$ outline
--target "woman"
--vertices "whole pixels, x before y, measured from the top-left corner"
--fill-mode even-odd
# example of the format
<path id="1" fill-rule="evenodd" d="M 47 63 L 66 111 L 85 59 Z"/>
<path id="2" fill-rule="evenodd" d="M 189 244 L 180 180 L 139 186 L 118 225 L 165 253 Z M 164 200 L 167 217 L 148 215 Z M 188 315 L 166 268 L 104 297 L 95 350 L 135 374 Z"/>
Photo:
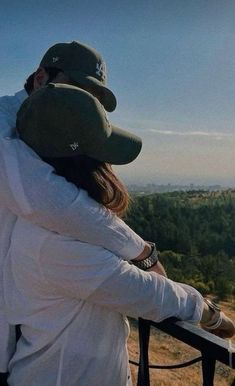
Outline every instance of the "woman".
<path id="1" fill-rule="evenodd" d="M 158 322 L 172 316 L 195 323 L 202 322 L 205 328 L 213 329 L 222 336 L 232 336 L 234 332 L 234 324 L 218 311 L 212 309 L 195 289 L 187 285 L 176 283 L 154 272 L 144 272 L 134 265 L 124 261 L 109 251 L 100 247 L 62 236 L 32 224 L 22 219 L 18 219 L 11 237 L 11 245 L 4 267 L 4 299 L 9 322 L 14 325 L 21 325 L 22 334 L 18 342 L 16 351 L 9 365 L 9 377 L 8 382 L 10 386 L 65 386 L 111 386 L 124 386 L 130 383 L 130 378 L 126 342 L 129 329 L 126 316 L 141 317 Z M 83 194 L 87 194 L 118 215 L 124 214 L 128 205 L 128 194 L 113 172 L 110 164 L 125 164 L 135 159 L 141 150 L 141 139 L 131 134 L 112 126 L 98 100 L 85 91 L 72 86 L 51 84 L 30 96 L 23 104 L 18 114 L 17 129 L 21 138 L 37 152 L 39 156 L 55 167 L 56 172 L 75 184 L 84 187 Z M 158 261 L 153 249 L 151 256 L 140 265 L 149 268 Z"/>

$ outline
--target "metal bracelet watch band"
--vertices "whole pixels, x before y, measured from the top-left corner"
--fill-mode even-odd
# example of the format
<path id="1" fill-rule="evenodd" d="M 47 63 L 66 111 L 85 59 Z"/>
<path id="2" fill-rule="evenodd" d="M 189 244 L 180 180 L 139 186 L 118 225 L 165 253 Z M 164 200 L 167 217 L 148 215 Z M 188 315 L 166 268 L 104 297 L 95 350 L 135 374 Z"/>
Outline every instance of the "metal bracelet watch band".
<path id="1" fill-rule="evenodd" d="M 156 248 L 156 244 L 151 242 L 147 242 L 151 245 L 152 249 L 150 255 L 143 259 L 138 261 L 139 260 L 131 260 L 130 263 L 134 265 L 140 269 L 145 271 L 153 267 L 158 261 L 158 252 Z"/>

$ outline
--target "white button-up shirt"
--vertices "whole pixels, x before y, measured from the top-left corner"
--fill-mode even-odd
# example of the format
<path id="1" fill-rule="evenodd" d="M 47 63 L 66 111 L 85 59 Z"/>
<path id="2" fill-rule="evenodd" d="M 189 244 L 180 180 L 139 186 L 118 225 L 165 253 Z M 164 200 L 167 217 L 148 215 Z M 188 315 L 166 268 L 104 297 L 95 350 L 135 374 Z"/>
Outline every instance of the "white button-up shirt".
<path id="1" fill-rule="evenodd" d="M 124 259 L 132 259 L 139 255 L 144 249 L 144 241 L 119 218 L 90 198 L 85 191 L 77 189 L 73 184 L 66 182 L 64 178 L 54 175 L 52 167 L 42 161 L 29 147 L 15 136 L 15 129 L 16 114 L 22 102 L 27 97 L 27 93 L 23 90 L 12 96 L 0 97 L 0 233 L 0 372 L 6 371 L 9 359 L 14 351 L 15 347 L 14 329 L 6 321 L 1 287 L 2 279 L 2 265 L 8 251 L 13 227 L 19 215 L 31 222 L 61 234 L 104 247 Z"/>
<path id="2" fill-rule="evenodd" d="M 127 386 L 129 370 L 126 342 L 128 335 L 128 325 L 125 315 L 149 319 L 158 322 L 171 316 L 197 323 L 201 318 L 203 298 L 195 289 L 186 285 L 176 283 L 155 273 L 142 271 L 102 247 L 79 241 L 49 231 L 22 219 L 18 219 L 14 226 L 9 251 L 5 260 L 3 273 L 4 303 L 7 317 L 10 323 L 21 325 L 22 335 L 17 344 L 17 349 L 9 364 L 10 375 L 8 380 L 9 386 L 75 386 Z"/>

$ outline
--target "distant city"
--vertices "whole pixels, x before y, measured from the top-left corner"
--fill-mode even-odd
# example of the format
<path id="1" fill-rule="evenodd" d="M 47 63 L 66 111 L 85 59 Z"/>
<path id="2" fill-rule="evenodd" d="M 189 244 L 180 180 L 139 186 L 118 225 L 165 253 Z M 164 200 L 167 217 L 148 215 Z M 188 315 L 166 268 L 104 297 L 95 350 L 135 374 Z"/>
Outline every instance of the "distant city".
<path id="1" fill-rule="evenodd" d="M 187 185 L 175 185 L 170 183 L 157 185 L 152 183 L 150 184 L 142 185 L 132 184 L 128 184 L 127 186 L 130 193 L 146 194 L 161 193 L 167 192 L 182 191 L 211 191 L 209 192 L 217 191 L 221 191 L 231 189 L 230 187 L 226 187 L 219 185 L 208 185 L 210 186 L 202 185 L 191 184 Z"/>

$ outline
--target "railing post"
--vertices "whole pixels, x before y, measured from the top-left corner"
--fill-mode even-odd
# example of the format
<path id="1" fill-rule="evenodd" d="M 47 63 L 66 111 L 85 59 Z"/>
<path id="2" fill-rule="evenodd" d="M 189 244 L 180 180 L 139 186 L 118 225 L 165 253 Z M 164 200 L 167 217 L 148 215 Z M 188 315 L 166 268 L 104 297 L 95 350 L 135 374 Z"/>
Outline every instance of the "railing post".
<path id="1" fill-rule="evenodd" d="M 206 356 L 202 351 L 202 368 L 203 382 L 203 386 L 212 386 L 214 385 L 214 381 L 215 367 L 216 361 L 215 359 L 208 356 Z"/>
<path id="2" fill-rule="evenodd" d="M 139 364 L 138 379 L 137 386 L 150 386 L 149 371 L 149 366 L 148 349 L 149 345 L 150 329 L 150 324 L 147 320 L 139 319 L 139 343 L 140 347 Z"/>
<path id="3" fill-rule="evenodd" d="M 198 327 L 182 321 L 178 321 L 172 318 L 170 318 L 159 323 L 148 320 L 139 319 L 139 361 L 138 363 L 131 361 L 129 362 L 139 367 L 137 386 L 150 386 L 149 369 L 168 369 L 185 367 L 197 362 L 202 361 L 202 370 L 203 386 L 213 386 L 215 371 L 216 361 L 218 361 L 233 369 L 235 368 L 235 354 L 232 350 L 227 351 L 229 347 L 227 342 L 220 338 L 205 331 Z M 196 349 L 201 352 L 201 356 L 186 362 L 172 365 L 159 365 L 149 364 L 148 352 L 151 326 L 158 329 Z M 235 379 L 234 379 L 231 386 L 235 386 Z M 232 344 L 232 349 L 235 347 Z"/>

